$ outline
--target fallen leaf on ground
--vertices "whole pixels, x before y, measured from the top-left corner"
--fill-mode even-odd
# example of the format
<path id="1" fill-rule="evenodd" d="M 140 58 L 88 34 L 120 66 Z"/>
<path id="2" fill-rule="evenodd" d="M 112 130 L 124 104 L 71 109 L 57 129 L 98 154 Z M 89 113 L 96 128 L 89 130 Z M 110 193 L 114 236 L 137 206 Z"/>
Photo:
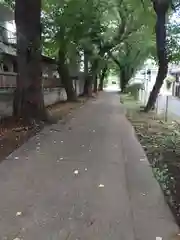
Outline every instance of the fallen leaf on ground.
<path id="1" fill-rule="evenodd" d="M 147 159 L 144 158 L 140 159 L 141 162 L 146 161 L 146 160 Z"/>
<path id="2" fill-rule="evenodd" d="M 17 211 L 16 216 L 22 216 L 22 212 L 18 212 Z"/>
<path id="3" fill-rule="evenodd" d="M 18 132 L 22 131 L 26 131 L 30 128 L 26 127 L 16 127 L 18 128 L 13 128 L 12 131 Z"/>
<path id="4" fill-rule="evenodd" d="M 77 175 L 79 174 L 79 171 L 78 170 L 74 170 L 74 174 Z"/>

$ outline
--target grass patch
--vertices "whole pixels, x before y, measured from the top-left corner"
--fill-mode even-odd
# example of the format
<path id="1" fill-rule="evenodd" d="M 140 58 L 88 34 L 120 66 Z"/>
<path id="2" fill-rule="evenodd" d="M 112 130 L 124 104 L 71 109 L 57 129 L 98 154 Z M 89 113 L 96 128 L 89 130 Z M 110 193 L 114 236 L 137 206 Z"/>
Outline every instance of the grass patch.
<path id="1" fill-rule="evenodd" d="M 120 97 L 126 109 L 126 113 L 127 117 L 131 122 L 134 127 L 139 140 L 146 153 L 153 170 L 154 174 L 156 178 L 159 182 L 164 192 L 166 198 L 173 212 L 178 224 L 180 225 L 180 125 L 173 121 L 166 122 L 159 116 L 157 116 L 155 112 L 145 113 L 140 110 L 141 104 L 133 99 L 131 96 L 124 95 Z"/>

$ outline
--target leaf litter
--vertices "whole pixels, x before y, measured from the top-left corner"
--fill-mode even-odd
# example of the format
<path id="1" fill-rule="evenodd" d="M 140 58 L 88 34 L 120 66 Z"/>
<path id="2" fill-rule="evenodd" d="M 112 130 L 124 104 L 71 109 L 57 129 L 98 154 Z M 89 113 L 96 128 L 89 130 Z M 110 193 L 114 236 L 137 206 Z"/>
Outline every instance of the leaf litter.
<path id="1" fill-rule="evenodd" d="M 74 175 L 78 175 L 79 174 L 79 170 L 74 170 Z"/>
<path id="2" fill-rule="evenodd" d="M 162 120 L 161 116 L 157 116 L 153 111 L 147 114 L 139 111 L 137 106 L 135 109 L 127 108 L 127 116 L 130 121 L 134 127 L 137 136 L 141 144 L 152 167 L 154 175 L 159 182 L 162 189 L 163 190 L 168 203 L 171 208 L 174 215 L 180 226 L 180 125 L 176 122 L 172 121 L 167 123 Z M 140 161 L 143 162 L 145 158 L 141 158 Z"/>
<path id="3" fill-rule="evenodd" d="M 18 216 L 22 216 L 22 212 L 17 212 L 16 214 L 17 218 Z"/>

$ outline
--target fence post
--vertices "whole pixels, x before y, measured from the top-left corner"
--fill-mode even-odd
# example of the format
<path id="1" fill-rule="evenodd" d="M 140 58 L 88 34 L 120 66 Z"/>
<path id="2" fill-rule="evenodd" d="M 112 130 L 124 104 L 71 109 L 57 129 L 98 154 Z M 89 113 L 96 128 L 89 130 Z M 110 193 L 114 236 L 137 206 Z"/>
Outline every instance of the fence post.
<path id="1" fill-rule="evenodd" d="M 143 95 L 144 101 L 144 105 L 146 105 L 146 93 L 144 89 L 143 93 L 144 97 Z"/>
<path id="2" fill-rule="evenodd" d="M 168 117 L 168 101 L 169 99 L 167 95 L 166 97 L 166 101 L 165 114 L 165 120 L 167 123 Z"/>

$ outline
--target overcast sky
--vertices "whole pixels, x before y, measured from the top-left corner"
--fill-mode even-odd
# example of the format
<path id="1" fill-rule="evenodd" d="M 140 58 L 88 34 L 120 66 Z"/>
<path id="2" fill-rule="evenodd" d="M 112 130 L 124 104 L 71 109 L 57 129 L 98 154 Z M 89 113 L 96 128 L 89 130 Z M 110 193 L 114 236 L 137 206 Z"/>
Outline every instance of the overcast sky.
<path id="1" fill-rule="evenodd" d="M 176 22 L 180 24 L 180 15 L 176 13 L 175 12 L 172 16 L 171 21 L 172 21 Z"/>

